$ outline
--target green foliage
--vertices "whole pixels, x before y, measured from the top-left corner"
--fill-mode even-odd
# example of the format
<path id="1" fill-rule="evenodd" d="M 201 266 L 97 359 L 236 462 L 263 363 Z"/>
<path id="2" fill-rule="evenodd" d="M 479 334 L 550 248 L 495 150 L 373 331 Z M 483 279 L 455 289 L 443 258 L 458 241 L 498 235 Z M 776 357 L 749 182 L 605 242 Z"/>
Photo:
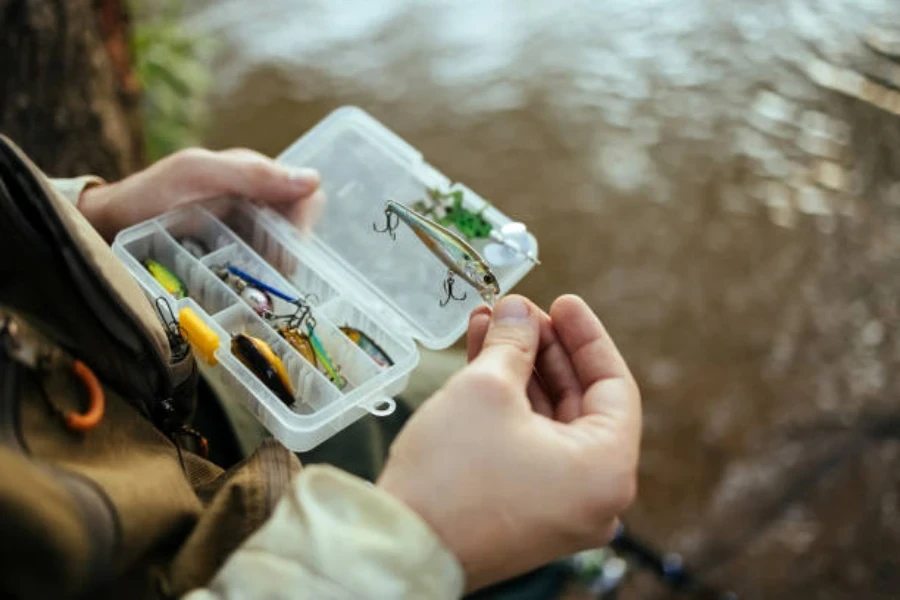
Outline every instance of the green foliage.
<path id="1" fill-rule="evenodd" d="M 135 20 L 132 35 L 132 54 L 136 73 L 143 90 L 142 116 L 144 127 L 146 159 L 153 161 L 183 147 L 198 144 L 207 123 L 206 99 L 212 80 L 207 61 L 212 49 L 212 40 L 189 31 L 182 25 L 180 13 L 180 0 L 173 0 L 162 12 Z M 132 14 L 140 14 L 140 1 L 131 0 Z"/>

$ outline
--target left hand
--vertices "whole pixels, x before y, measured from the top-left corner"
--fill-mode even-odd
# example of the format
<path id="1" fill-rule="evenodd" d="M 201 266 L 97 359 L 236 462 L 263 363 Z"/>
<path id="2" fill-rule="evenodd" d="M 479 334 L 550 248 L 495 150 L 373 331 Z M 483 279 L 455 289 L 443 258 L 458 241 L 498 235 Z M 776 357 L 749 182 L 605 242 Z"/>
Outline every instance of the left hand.
<path id="1" fill-rule="evenodd" d="M 272 206 L 301 228 L 309 228 L 316 219 L 326 197 L 319 188 L 319 175 L 315 170 L 305 168 L 289 169 L 258 153 L 247 149 L 232 149 L 218 152 L 197 148 L 192 148 L 177 152 L 118 182 L 88 188 L 81 195 L 78 206 L 81 211 L 104 238 L 110 240 L 122 229 L 186 204 L 227 196 L 243 197 Z"/>

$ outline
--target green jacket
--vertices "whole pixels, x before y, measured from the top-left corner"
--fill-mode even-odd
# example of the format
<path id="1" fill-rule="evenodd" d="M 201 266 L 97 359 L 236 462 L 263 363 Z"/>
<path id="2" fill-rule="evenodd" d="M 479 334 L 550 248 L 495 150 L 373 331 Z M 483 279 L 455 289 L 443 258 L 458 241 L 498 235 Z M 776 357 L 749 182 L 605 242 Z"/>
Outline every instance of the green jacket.
<path id="1" fill-rule="evenodd" d="M 190 451 L 179 427 L 191 414 L 196 371 L 192 356 L 173 360 L 164 329 L 143 293 L 76 208 L 83 187 L 101 182 L 94 177 L 50 181 L 9 141 L 0 137 L 0 275 L 0 532 L 0 597 L 9 598 L 362 598 L 458 598 L 464 587 L 462 568 L 427 525 L 404 505 L 363 480 L 325 465 L 302 468 L 296 456 L 272 440 L 263 443 L 248 459 L 226 472 Z M 102 420 L 86 430 L 73 430 L 65 416 L 85 413 L 85 404 L 103 396 Z M 77 363 L 97 378 L 94 385 Z"/>

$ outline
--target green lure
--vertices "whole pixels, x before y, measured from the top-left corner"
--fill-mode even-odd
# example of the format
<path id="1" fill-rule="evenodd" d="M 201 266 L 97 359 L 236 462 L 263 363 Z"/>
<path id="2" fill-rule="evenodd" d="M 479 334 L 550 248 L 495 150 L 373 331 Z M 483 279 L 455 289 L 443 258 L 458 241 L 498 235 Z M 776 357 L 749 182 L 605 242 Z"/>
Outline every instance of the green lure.
<path id="1" fill-rule="evenodd" d="M 185 298 L 189 293 L 185 284 L 176 274 L 161 263 L 152 259 L 145 259 L 144 265 L 157 282 L 169 293 L 177 299 Z"/>
<path id="2" fill-rule="evenodd" d="M 463 193 L 460 189 L 447 193 L 443 193 L 436 188 L 427 188 L 428 200 L 422 200 L 415 202 L 412 206 L 415 211 L 430 218 L 435 222 L 445 228 L 454 227 L 466 241 L 489 239 L 511 250 L 516 254 L 537 265 L 541 263 L 536 257 L 524 251 L 508 239 L 505 226 L 498 230 L 483 216 L 484 211 L 491 206 L 487 203 L 477 211 L 469 210 L 463 206 Z M 519 224 L 523 232 L 525 227 Z"/>
<path id="3" fill-rule="evenodd" d="M 344 389 L 347 384 L 347 379 L 340 374 L 331 359 L 328 355 L 321 341 L 315 333 L 314 327 L 308 323 L 307 326 L 307 334 L 318 363 L 326 372 L 333 383 L 340 389 Z"/>
<path id="4" fill-rule="evenodd" d="M 493 227 L 482 215 L 483 211 L 487 209 L 488 205 L 483 206 L 478 212 L 467 209 L 463 206 L 463 192 L 459 190 L 444 194 L 434 187 L 427 190 L 430 202 L 418 201 L 412 206 L 416 211 L 433 218 L 436 222 L 444 227 L 452 226 L 468 240 L 490 238 Z M 443 210 L 443 216 L 435 215 L 439 208 Z"/>

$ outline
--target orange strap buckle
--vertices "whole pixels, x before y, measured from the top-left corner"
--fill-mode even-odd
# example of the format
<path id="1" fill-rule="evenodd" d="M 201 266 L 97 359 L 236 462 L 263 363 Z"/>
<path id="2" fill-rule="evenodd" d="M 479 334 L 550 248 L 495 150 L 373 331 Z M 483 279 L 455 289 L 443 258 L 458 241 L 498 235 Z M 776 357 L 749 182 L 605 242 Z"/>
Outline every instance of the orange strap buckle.
<path id="1" fill-rule="evenodd" d="M 73 374 L 82 382 L 88 393 L 89 398 L 87 410 L 81 414 L 71 411 L 66 411 L 63 416 L 65 425 L 69 430 L 79 432 L 86 432 L 96 427 L 102 419 L 105 411 L 105 398 L 102 386 L 94 373 L 86 364 L 79 360 L 73 360 L 72 365 Z"/>

